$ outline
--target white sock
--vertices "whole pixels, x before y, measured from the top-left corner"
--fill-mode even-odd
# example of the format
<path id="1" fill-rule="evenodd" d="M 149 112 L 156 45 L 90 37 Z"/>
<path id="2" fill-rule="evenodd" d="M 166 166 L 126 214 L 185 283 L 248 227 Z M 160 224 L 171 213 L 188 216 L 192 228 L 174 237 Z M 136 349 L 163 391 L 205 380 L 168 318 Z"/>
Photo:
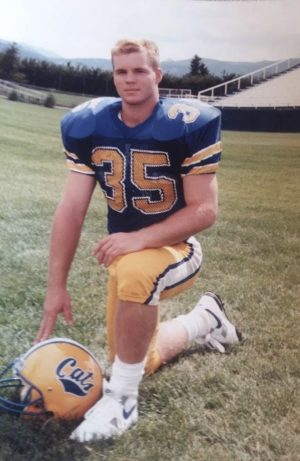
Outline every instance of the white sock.
<path id="1" fill-rule="evenodd" d="M 211 308 L 212 301 L 211 297 L 203 295 L 197 304 L 191 312 L 185 315 L 181 315 L 176 318 L 185 328 L 187 332 L 189 341 L 192 341 L 200 337 L 205 337 L 209 333 L 217 326 L 217 323 L 213 316 L 208 313 L 206 309 Z"/>
<path id="2" fill-rule="evenodd" d="M 112 367 L 112 372 L 110 381 L 108 387 L 118 395 L 122 396 L 124 395 L 133 397 L 137 399 L 139 385 L 143 377 L 145 364 L 145 360 L 141 362 L 133 364 L 128 364 L 120 360 L 118 356 L 116 356 Z"/>

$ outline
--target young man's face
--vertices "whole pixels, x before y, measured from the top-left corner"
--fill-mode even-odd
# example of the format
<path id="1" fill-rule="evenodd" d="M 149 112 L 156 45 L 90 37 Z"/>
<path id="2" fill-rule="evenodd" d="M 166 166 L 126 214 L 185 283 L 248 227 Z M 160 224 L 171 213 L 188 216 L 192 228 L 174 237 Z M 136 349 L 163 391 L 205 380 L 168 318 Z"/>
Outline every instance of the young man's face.
<path id="1" fill-rule="evenodd" d="M 158 84 L 161 80 L 162 76 L 162 72 L 160 68 L 156 69 L 152 67 L 147 54 L 146 51 L 140 51 L 127 54 L 115 55 L 113 58 L 113 70 L 114 82 L 118 93 L 122 100 L 128 104 L 136 105 L 145 103 L 147 101 L 156 101 L 158 97 Z"/>

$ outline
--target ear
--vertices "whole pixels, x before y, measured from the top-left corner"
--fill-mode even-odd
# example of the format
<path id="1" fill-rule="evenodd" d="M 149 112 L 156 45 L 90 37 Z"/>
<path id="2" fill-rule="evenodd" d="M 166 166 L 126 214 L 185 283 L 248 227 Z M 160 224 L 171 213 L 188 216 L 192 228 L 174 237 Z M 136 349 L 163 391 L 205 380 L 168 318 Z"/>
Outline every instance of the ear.
<path id="1" fill-rule="evenodd" d="M 157 84 L 159 84 L 161 81 L 163 77 L 163 72 L 161 68 L 159 67 L 155 69 L 156 79 Z"/>

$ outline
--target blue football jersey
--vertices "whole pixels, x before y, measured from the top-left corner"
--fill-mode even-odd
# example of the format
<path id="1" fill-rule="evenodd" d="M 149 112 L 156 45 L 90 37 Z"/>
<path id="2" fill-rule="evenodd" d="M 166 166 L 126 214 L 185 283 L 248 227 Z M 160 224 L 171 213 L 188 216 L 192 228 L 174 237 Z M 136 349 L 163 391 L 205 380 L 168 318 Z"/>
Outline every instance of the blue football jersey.
<path id="1" fill-rule="evenodd" d="M 180 99 L 163 99 L 158 102 L 151 116 L 144 122 L 135 127 L 127 127 L 120 118 L 121 102 L 120 98 L 97 98 L 77 107 L 63 117 L 61 125 L 63 142 L 68 166 L 73 171 L 95 176 L 102 189 L 108 203 L 108 232 L 126 232 L 140 229 L 162 220 L 185 206 L 183 191 L 182 178 L 187 175 L 195 175 L 215 172 L 219 164 L 221 153 L 220 131 L 221 119 L 219 110 L 198 100 Z"/>

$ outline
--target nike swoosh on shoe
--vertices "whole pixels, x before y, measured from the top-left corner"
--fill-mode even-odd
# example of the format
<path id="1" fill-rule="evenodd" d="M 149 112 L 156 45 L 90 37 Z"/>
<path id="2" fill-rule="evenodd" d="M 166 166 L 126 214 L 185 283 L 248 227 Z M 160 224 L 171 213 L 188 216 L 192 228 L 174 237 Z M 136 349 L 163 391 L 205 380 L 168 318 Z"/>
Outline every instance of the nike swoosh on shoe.
<path id="1" fill-rule="evenodd" d="M 123 412 L 123 416 L 126 421 L 131 415 L 135 409 L 136 407 L 136 405 L 133 405 L 127 412 L 124 407 Z"/>
<path id="2" fill-rule="evenodd" d="M 211 314 L 215 319 L 217 322 L 217 324 L 216 329 L 220 328 L 222 325 L 222 324 L 218 316 L 211 311 L 210 309 L 206 308 L 205 310 Z"/>

